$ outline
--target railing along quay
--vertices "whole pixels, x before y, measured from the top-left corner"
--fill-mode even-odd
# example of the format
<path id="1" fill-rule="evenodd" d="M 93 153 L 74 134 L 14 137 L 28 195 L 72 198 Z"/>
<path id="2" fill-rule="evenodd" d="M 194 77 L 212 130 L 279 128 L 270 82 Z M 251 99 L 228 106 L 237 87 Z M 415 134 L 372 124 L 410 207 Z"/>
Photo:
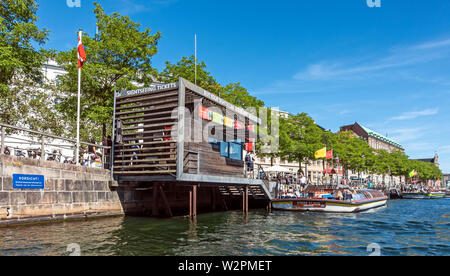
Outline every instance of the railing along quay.
<path id="1" fill-rule="evenodd" d="M 72 150 L 75 152 L 76 146 L 76 140 L 74 139 L 62 137 L 38 131 L 26 129 L 21 127 L 13 126 L 6 124 L 0 122 L 1 141 L 0 142 L 0 155 L 4 155 L 8 144 L 23 144 L 30 145 L 30 148 L 26 149 L 24 148 L 17 148 L 11 147 L 12 149 L 17 150 L 22 152 L 24 151 L 28 152 L 31 151 L 35 151 L 31 147 L 34 145 L 40 145 L 40 152 L 36 152 L 36 156 L 34 158 L 40 157 L 41 159 L 56 162 L 56 158 L 55 153 L 45 153 L 46 146 L 61 149 Z M 80 146 L 87 146 L 94 147 L 101 150 L 101 153 L 96 152 L 93 154 L 97 155 L 97 154 L 101 155 L 101 163 L 103 169 L 109 169 L 109 166 L 106 166 L 106 161 L 111 161 L 106 159 L 106 152 L 111 150 L 111 146 L 107 146 L 84 142 L 80 142 Z M 40 141 L 36 141 L 17 137 L 9 136 L 5 135 L 8 129 L 21 132 L 27 133 L 40 138 Z M 59 140 L 64 142 L 68 142 L 73 145 L 60 145 L 49 143 L 45 141 L 46 137 L 48 139 Z M 55 160 L 44 159 L 46 155 L 55 157 Z M 19 141 L 19 142 L 6 141 L 7 138 Z M 72 158 L 72 163 L 75 158 L 75 154 L 74 154 Z M 61 156 L 59 157 L 69 157 L 71 156 Z M 69 158 L 66 159 L 66 161 L 70 159 Z M 30 158 L 29 156 L 26 157 Z"/>

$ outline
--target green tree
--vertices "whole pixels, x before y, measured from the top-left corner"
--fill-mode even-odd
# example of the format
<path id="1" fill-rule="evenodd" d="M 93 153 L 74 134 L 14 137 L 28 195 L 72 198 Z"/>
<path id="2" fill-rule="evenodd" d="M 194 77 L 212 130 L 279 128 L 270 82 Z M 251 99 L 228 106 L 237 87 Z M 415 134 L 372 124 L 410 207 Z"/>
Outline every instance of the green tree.
<path id="1" fill-rule="evenodd" d="M 419 177 L 422 181 L 435 180 L 442 179 L 442 172 L 435 164 L 427 162 L 417 161 L 417 160 L 413 162 L 416 169 L 415 169 L 419 175 Z"/>
<path id="2" fill-rule="evenodd" d="M 159 80 L 163 82 L 177 82 L 180 77 L 185 79 L 195 84 L 195 55 L 188 57 L 182 57 L 182 59 L 175 64 L 173 64 L 168 61 L 167 60 L 166 65 L 162 72 L 159 73 Z M 206 70 L 207 68 L 205 62 L 201 61 L 197 63 L 197 85 L 217 95 L 221 92 L 221 86 L 211 74 L 211 73 Z"/>
<path id="3" fill-rule="evenodd" d="M 366 158 L 371 155 L 371 150 L 366 142 L 361 139 L 353 134 L 353 132 L 339 132 L 336 137 L 332 146 L 332 147 L 335 152 L 339 156 L 340 162 L 343 167 L 345 172 L 349 170 L 353 170 L 358 172 L 359 174 L 364 171 L 368 169 Z"/>
<path id="4" fill-rule="evenodd" d="M 391 173 L 392 176 L 396 176 L 400 177 L 405 176 L 409 174 L 408 157 L 404 152 L 397 150 L 395 150 L 390 153 L 392 161 L 392 163 L 390 167 Z"/>
<path id="5" fill-rule="evenodd" d="M 315 124 L 314 120 L 305 113 L 290 116 L 286 119 L 280 119 L 280 157 L 287 159 L 290 161 L 296 161 L 300 163 L 300 171 L 302 171 L 302 163 L 307 163 L 315 158 L 315 152 L 324 147 L 322 140 L 322 130 Z"/>
<path id="6" fill-rule="evenodd" d="M 264 102 L 250 95 L 246 88 L 242 87 L 239 83 L 232 83 L 220 89 L 220 97 L 229 102 L 237 106 L 244 108 L 251 108 L 249 107 L 261 108 L 264 106 Z"/>
<path id="7" fill-rule="evenodd" d="M 262 121 L 262 125 L 258 125 L 258 134 L 256 146 L 256 151 L 259 157 L 263 157 L 270 158 L 271 166 L 274 166 L 274 159 L 280 156 L 280 147 L 279 142 L 280 132 L 280 115 L 279 111 L 273 110 L 270 108 L 259 108 L 259 115 Z M 262 111 L 265 111 L 265 116 L 262 115 Z M 272 125 L 273 122 L 279 125 Z M 274 133 L 271 132 L 274 131 Z"/>
<path id="8" fill-rule="evenodd" d="M 233 104 L 240 107 L 245 108 L 254 107 L 258 108 L 264 106 L 264 102 L 250 95 L 246 88 L 242 87 L 240 83 L 231 83 L 225 86 L 223 86 L 213 77 L 211 73 L 207 71 L 207 67 L 204 61 L 197 62 L 197 85 Z M 184 57 L 175 64 L 168 62 L 163 70 L 159 75 L 159 80 L 163 82 L 176 82 L 181 77 L 195 84 L 195 56 L 190 57 Z"/>
<path id="9" fill-rule="evenodd" d="M 36 14 L 39 5 L 33 0 L 2 0 L 0 3 L 0 120 L 5 123 L 16 124 L 28 113 L 29 108 L 25 103 L 29 101 L 32 94 L 23 92 L 24 84 L 33 83 L 43 83 L 43 77 L 40 69 L 44 61 L 45 57 L 40 50 L 36 50 L 33 44 L 41 46 L 46 42 L 48 34 L 47 30 L 38 28 L 36 24 L 38 18 Z"/>
<path id="10" fill-rule="evenodd" d="M 112 124 L 114 90 L 132 89 L 136 88 L 136 84 L 147 86 L 154 81 L 152 77 L 158 73 L 151 65 L 152 58 L 157 52 L 157 44 L 162 35 L 158 32 L 153 34 L 149 28 L 142 29 L 140 24 L 132 21 L 129 17 L 114 13 L 108 16 L 99 3 L 94 3 L 95 7 L 94 12 L 96 17 L 99 33 L 97 37 L 83 34 L 83 43 L 86 49 L 87 59 L 82 70 L 81 125 L 81 140 L 97 140 L 105 138 Z M 60 52 L 57 57 L 57 61 L 68 73 L 61 78 L 58 90 L 66 93 L 58 109 L 64 114 L 67 121 L 71 127 L 67 129 L 73 137 L 76 129 L 78 70 L 77 59 L 77 50 L 75 46 L 72 50 L 65 52 Z M 74 45 L 76 41 L 76 35 L 74 31 Z"/>

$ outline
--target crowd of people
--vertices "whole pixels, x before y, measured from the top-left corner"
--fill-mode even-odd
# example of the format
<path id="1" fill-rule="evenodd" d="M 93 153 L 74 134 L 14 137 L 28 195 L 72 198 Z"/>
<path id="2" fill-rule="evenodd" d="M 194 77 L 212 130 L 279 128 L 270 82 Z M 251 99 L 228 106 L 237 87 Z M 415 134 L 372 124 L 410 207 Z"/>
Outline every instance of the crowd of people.
<path id="1" fill-rule="evenodd" d="M 71 164 L 75 165 L 77 160 L 72 156 L 67 156 L 63 155 L 61 149 L 54 149 L 43 154 L 41 149 L 36 149 L 30 148 L 26 149 L 18 148 L 14 148 L 7 146 L 5 146 L 3 154 L 6 155 L 13 155 L 19 157 L 50 161 L 67 164 Z M 104 152 L 99 148 L 95 146 L 96 142 L 92 139 L 89 146 L 81 146 L 80 149 L 79 161 L 81 166 L 89 167 L 104 168 L 102 167 L 109 168 L 109 162 L 110 150 L 105 148 Z M 105 147 L 111 147 L 112 143 L 110 135 L 108 138 L 103 141 L 102 146 Z M 105 164 L 103 164 L 103 153 L 105 156 Z"/>
<path id="2" fill-rule="evenodd" d="M 298 185 L 292 185 L 285 187 L 281 187 L 281 189 L 275 188 L 275 198 L 280 199 L 297 199 L 301 198 L 320 199 L 324 199 L 344 201 L 350 201 L 363 199 L 368 197 L 364 195 L 364 189 L 358 188 L 346 188 L 336 189 L 329 193 L 325 192 L 319 193 L 313 189 L 302 188 L 302 186 Z"/>
<path id="3" fill-rule="evenodd" d="M 414 184 L 402 185 L 400 189 L 402 191 L 400 192 L 415 193 L 422 193 L 439 192 L 442 190 L 437 188 L 427 186 L 422 183 L 418 184 Z"/>

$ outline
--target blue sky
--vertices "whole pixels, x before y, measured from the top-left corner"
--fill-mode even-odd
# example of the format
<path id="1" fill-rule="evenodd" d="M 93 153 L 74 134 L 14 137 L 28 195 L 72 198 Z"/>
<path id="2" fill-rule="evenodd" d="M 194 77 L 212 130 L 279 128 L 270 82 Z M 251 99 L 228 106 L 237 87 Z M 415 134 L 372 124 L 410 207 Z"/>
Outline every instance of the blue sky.
<path id="1" fill-rule="evenodd" d="M 364 0 L 271 0 L 98 0 L 108 13 L 116 11 L 129 17 L 154 31 L 161 31 L 163 36 L 160 42 L 158 54 L 153 58 L 153 66 L 162 70 L 165 61 L 177 62 L 181 57 L 193 54 L 195 32 L 199 37 L 199 59 L 204 60 L 215 77 L 220 83 L 240 82 L 254 95 L 264 100 L 266 104 L 292 113 L 307 112 L 322 126 L 337 131 L 340 126 L 358 122 L 401 143 L 412 158 L 428 158 L 438 151 L 442 170 L 450 172 L 450 0 L 381 0 L 381 8 L 369 8 Z M 39 25 L 51 31 L 49 43 L 44 47 L 65 50 L 76 45 L 76 31 L 80 28 L 92 35 L 95 31 L 95 21 L 92 0 L 81 0 L 81 8 L 69 8 L 64 0 L 40 0 Z"/>

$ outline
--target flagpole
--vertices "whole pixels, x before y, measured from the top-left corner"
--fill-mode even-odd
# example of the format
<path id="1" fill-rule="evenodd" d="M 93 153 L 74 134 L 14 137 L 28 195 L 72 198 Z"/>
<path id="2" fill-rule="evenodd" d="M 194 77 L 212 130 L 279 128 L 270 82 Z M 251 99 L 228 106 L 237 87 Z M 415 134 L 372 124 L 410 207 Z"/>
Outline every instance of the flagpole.
<path id="1" fill-rule="evenodd" d="M 81 91 L 81 69 L 79 66 L 78 71 L 78 86 L 77 105 L 77 138 L 76 143 L 77 141 L 76 150 L 76 164 L 79 165 L 80 163 L 79 157 L 80 151 L 80 119 Z M 82 36 L 82 30 L 80 29 L 79 34 L 80 39 Z"/>
<path id="2" fill-rule="evenodd" d="M 197 85 L 197 36 L 195 33 L 195 85 Z"/>

